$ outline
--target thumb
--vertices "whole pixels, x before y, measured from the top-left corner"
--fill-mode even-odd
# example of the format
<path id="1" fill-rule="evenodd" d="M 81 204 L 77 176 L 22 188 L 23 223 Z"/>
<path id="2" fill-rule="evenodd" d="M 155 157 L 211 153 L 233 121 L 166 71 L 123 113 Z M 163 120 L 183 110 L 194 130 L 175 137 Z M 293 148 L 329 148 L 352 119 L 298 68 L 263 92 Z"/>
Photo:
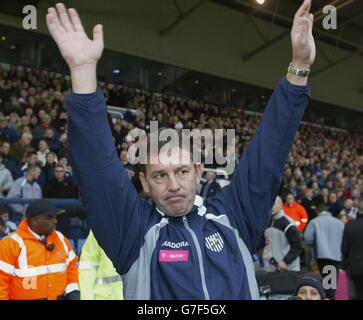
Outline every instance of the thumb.
<path id="1" fill-rule="evenodd" d="M 96 43 L 97 42 L 103 46 L 103 26 L 100 24 L 98 24 L 94 27 L 93 32 L 93 39 Z"/>

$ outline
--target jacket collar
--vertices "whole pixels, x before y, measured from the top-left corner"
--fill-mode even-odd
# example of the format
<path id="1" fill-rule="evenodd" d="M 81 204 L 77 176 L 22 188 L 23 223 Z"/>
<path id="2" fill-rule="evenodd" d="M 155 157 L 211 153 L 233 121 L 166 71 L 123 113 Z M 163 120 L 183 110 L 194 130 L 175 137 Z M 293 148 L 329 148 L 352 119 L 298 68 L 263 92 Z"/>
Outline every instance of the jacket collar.
<path id="1" fill-rule="evenodd" d="M 188 215 L 197 211 L 199 213 L 197 214 L 203 215 L 205 214 L 204 209 L 203 203 L 204 201 L 202 197 L 198 195 L 196 195 L 194 201 L 194 203 L 192 209 L 186 214 Z M 156 211 L 164 217 L 172 217 L 160 210 L 156 205 Z"/>
<path id="2" fill-rule="evenodd" d="M 323 211 L 318 215 L 321 216 L 331 216 L 333 215 L 329 212 L 327 211 Z"/>
<path id="3" fill-rule="evenodd" d="M 42 237 L 30 229 L 27 219 L 25 219 L 21 221 L 16 232 L 17 233 L 18 233 L 21 238 L 25 239 L 40 240 L 40 237 Z M 51 236 L 56 232 L 54 230 L 47 238 Z"/>

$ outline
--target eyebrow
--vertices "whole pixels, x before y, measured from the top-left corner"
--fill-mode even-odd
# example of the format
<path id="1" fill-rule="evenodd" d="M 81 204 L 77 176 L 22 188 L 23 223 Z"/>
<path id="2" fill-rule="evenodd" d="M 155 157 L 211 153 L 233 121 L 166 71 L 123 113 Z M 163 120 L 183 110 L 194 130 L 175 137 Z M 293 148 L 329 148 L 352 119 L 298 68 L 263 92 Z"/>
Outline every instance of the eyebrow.
<path id="1" fill-rule="evenodd" d="M 179 167 L 178 167 L 173 171 L 176 172 L 177 172 L 183 169 L 189 169 L 189 166 L 187 165 L 183 165 Z M 154 176 L 158 174 L 165 173 L 166 173 L 165 170 L 157 170 L 159 171 L 154 171 L 149 174 L 152 176 Z"/>
<path id="2" fill-rule="evenodd" d="M 183 165 L 181 166 L 177 168 L 176 168 L 175 172 L 179 171 L 183 169 L 189 169 L 189 166 L 187 165 Z"/>

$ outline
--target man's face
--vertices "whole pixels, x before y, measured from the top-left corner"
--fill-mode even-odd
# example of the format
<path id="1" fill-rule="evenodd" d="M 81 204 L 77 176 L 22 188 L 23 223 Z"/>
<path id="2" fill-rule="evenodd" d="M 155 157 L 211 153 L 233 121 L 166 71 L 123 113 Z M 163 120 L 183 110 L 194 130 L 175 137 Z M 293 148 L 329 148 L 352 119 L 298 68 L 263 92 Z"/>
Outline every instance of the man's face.
<path id="1" fill-rule="evenodd" d="M 353 205 L 353 201 L 350 199 L 349 199 L 345 201 L 344 206 L 345 208 L 349 210 L 350 209 L 351 209 Z"/>
<path id="2" fill-rule="evenodd" d="M 58 167 L 57 166 L 54 172 L 54 174 L 57 180 L 59 181 L 63 181 L 64 179 L 65 172 L 64 168 Z"/>
<path id="3" fill-rule="evenodd" d="M 307 192 L 306 190 L 306 194 L 307 198 L 312 198 L 313 197 L 313 193 L 311 189 L 310 188 Z"/>
<path id="4" fill-rule="evenodd" d="M 42 140 L 39 142 L 39 150 L 43 152 L 47 150 L 48 148 L 48 146 L 46 142 Z"/>
<path id="5" fill-rule="evenodd" d="M 52 138 L 54 137 L 54 133 L 52 129 L 46 129 L 45 132 L 44 136 L 47 138 L 53 139 Z"/>
<path id="6" fill-rule="evenodd" d="M 25 116 L 24 116 L 22 117 L 21 118 L 21 124 L 24 128 L 24 126 L 28 126 L 29 124 L 29 118 Z"/>
<path id="7" fill-rule="evenodd" d="M 40 110 L 38 113 L 38 115 L 39 119 L 43 119 L 45 115 L 46 114 L 44 110 Z"/>
<path id="8" fill-rule="evenodd" d="M 9 213 L 7 212 L 5 212 L 1 214 L 0 217 L 4 222 L 5 224 L 9 219 Z"/>
<path id="9" fill-rule="evenodd" d="M 333 203 L 337 202 L 337 195 L 335 193 L 331 193 L 329 196 L 329 200 L 332 204 Z"/>
<path id="10" fill-rule="evenodd" d="M 294 198 L 293 195 L 288 195 L 286 200 L 288 204 L 289 205 L 290 205 L 294 202 Z"/>
<path id="11" fill-rule="evenodd" d="M 3 143 L 2 150 L 2 151 L 4 155 L 8 155 L 10 151 L 10 144 L 8 143 Z"/>
<path id="12" fill-rule="evenodd" d="M 67 158 L 63 157 L 59 159 L 59 164 L 60 164 L 64 167 L 66 167 L 68 163 L 68 162 Z"/>
<path id="13" fill-rule="evenodd" d="M 29 178 L 32 179 L 37 180 L 41 172 L 40 168 L 37 167 L 35 168 L 34 169 L 29 171 L 28 174 L 29 174 Z"/>
<path id="14" fill-rule="evenodd" d="M 46 126 L 49 126 L 52 120 L 49 114 L 45 114 L 43 118 L 43 121 Z"/>
<path id="15" fill-rule="evenodd" d="M 304 286 L 299 289 L 297 296 L 303 300 L 322 300 L 318 290 L 313 287 L 309 286 Z"/>
<path id="16" fill-rule="evenodd" d="M 28 136 L 23 136 L 21 140 L 22 140 L 23 144 L 23 145 L 28 146 L 31 144 L 31 138 Z"/>
<path id="17" fill-rule="evenodd" d="M 171 216 L 181 216 L 187 213 L 192 208 L 196 193 L 196 185 L 200 182 L 201 168 L 200 164 L 194 165 L 190 162 L 190 156 L 189 152 L 178 148 L 183 159 L 189 159 L 188 161 L 181 161 L 175 158 L 178 157 L 172 157 L 171 162 L 172 163 L 166 164 L 158 158 L 151 158 L 152 162 L 146 166 L 146 176 L 142 173 L 140 173 L 140 180 L 146 194 L 150 195 L 160 210 Z M 152 164 L 153 162 L 157 162 L 157 164 Z M 160 157 L 164 156 L 161 153 Z"/>
<path id="18" fill-rule="evenodd" d="M 39 215 L 31 219 L 32 220 L 31 224 L 33 231 L 41 235 L 49 235 L 56 229 L 57 221 L 56 217 L 45 213 L 40 215 Z"/>
<path id="19" fill-rule="evenodd" d="M 30 155 L 27 159 L 27 161 L 28 165 L 32 165 L 36 164 L 38 160 L 37 155 L 34 154 Z"/>
<path id="20" fill-rule="evenodd" d="M 298 169 L 294 171 L 294 175 L 296 178 L 300 178 L 302 175 L 302 174 L 301 170 Z"/>

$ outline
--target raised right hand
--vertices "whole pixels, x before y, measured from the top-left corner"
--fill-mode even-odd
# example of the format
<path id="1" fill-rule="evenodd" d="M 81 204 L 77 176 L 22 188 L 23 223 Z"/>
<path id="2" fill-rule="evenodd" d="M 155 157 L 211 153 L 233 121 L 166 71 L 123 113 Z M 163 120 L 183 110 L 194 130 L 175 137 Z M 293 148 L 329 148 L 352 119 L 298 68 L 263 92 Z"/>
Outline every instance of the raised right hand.
<path id="1" fill-rule="evenodd" d="M 56 4 L 56 8 L 52 7 L 48 9 L 48 13 L 46 17 L 46 21 L 49 32 L 57 44 L 62 55 L 72 72 L 78 69 L 96 65 L 102 54 L 104 46 L 102 25 L 99 24 L 94 27 L 93 32 L 93 40 L 89 39 L 83 28 L 82 23 L 76 10 L 74 9 L 67 9 L 63 3 Z"/>

